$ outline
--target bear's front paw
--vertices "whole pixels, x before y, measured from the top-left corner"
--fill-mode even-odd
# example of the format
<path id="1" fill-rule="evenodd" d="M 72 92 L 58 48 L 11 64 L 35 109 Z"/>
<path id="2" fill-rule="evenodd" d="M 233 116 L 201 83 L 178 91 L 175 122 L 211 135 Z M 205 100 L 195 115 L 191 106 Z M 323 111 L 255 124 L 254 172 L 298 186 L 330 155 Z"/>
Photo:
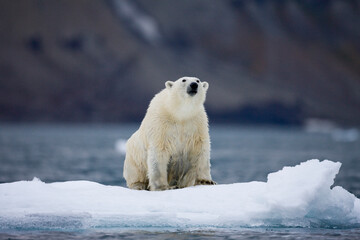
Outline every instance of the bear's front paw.
<path id="1" fill-rule="evenodd" d="M 150 191 L 159 191 L 168 190 L 169 188 L 169 186 L 167 185 L 159 185 L 155 186 L 150 186 Z"/>
<path id="2" fill-rule="evenodd" d="M 129 185 L 130 190 L 131 189 L 138 190 L 148 190 L 148 184 L 143 182 L 136 182 Z"/>
<path id="3" fill-rule="evenodd" d="M 196 180 L 195 186 L 196 185 L 216 185 L 217 183 L 211 180 L 206 180 L 202 179 L 200 180 Z"/>

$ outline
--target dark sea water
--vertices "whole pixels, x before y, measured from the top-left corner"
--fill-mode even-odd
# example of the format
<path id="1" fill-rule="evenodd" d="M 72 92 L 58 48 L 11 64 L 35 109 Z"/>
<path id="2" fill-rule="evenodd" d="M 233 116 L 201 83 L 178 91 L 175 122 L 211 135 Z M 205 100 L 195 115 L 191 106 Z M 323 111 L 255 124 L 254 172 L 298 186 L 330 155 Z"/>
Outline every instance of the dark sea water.
<path id="1" fill-rule="evenodd" d="M 0 124 L 0 183 L 4 183 L 23 180 L 32 180 L 35 176 L 46 182 L 85 180 L 93 181 L 108 185 L 116 185 L 125 186 L 125 182 L 122 176 L 122 168 L 125 155 L 115 149 L 115 144 L 119 139 L 127 140 L 139 125 L 74 125 Z M 293 166 L 309 159 L 314 159 L 338 161 L 344 163 L 335 181 L 335 185 L 340 185 L 360 198 L 360 141 L 354 131 L 349 135 L 347 131 L 332 130 L 321 132 L 308 132 L 301 128 L 279 127 L 237 126 L 212 125 L 210 131 L 212 143 L 212 175 L 214 180 L 220 184 L 255 181 L 266 181 L 267 174 L 281 169 L 285 166 Z M 251 228 L 229 229 L 225 228 L 177 229 L 128 229 L 94 229 L 87 231 L 52 231 L 48 232 L 15 230 L 11 232 L 0 232 L 0 239 L 127 239 L 212 239 L 216 238 L 237 239 L 267 239 L 271 238 L 304 239 L 355 239 L 360 238 L 360 229 L 266 228 Z"/>

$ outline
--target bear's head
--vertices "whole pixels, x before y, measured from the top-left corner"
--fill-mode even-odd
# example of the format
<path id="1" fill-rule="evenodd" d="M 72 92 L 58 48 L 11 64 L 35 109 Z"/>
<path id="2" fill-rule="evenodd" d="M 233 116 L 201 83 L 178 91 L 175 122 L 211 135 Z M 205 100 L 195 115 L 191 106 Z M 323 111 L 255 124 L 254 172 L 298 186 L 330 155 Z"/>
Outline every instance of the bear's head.
<path id="1" fill-rule="evenodd" d="M 176 115 L 179 115 L 180 118 L 186 117 L 190 117 L 190 115 L 196 114 L 197 111 L 203 109 L 203 105 L 205 101 L 206 97 L 207 90 L 210 85 L 206 82 L 201 82 L 198 78 L 192 77 L 182 77 L 175 81 L 167 81 L 165 84 L 168 95 L 169 96 L 167 105 L 169 110 L 176 112 Z"/>
<path id="2" fill-rule="evenodd" d="M 182 77 L 175 81 L 167 81 L 165 84 L 166 88 L 174 94 L 176 94 L 181 97 L 185 99 L 188 99 L 198 101 L 200 100 L 200 102 L 204 103 L 206 97 L 206 93 L 209 86 L 210 85 L 206 82 L 201 82 L 198 78 L 192 77 Z"/>

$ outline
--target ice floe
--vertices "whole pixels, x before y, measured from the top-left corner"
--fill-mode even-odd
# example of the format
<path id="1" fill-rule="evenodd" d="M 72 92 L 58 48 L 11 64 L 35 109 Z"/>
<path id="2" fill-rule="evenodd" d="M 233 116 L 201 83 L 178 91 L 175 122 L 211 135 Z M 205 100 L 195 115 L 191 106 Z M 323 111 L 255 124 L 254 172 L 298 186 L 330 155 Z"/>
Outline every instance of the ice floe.
<path id="1" fill-rule="evenodd" d="M 27 230 L 65 230 L 103 228 L 121 228 L 174 227 L 179 228 L 198 227 L 331 227 L 339 228 L 360 226 L 360 200 L 340 186 L 332 187 L 336 175 L 339 171 L 341 163 L 329 161 L 310 160 L 293 167 L 285 167 L 280 171 L 269 174 L 267 182 L 254 182 L 227 184 L 221 184 L 213 186 L 198 186 L 181 189 L 156 192 L 131 190 L 120 186 L 107 186 L 95 182 L 83 181 L 76 181 L 45 183 L 38 179 L 0 184 L 0 230 L 22 229 Z"/>

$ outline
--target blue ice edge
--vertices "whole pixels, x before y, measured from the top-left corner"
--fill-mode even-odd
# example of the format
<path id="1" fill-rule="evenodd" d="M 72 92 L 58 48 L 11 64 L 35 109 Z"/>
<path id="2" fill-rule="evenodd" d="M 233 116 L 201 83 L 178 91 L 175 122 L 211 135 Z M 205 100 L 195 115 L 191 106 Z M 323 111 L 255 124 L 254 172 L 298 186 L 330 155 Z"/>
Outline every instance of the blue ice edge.
<path id="1" fill-rule="evenodd" d="M 76 181 L 49 183 L 45 183 L 36 178 L 34 180 L 0 184 L 0 231 L 25 231 L 50 230 L 73 231 L 104 229 L 156 229 L 219 228 L 256 228 L 260 227 L 283 228 L 335 228 L 339 229 L 360 227 L 360 200 L 340 186 L 332 187 L 335 177 L 341 167 L 341 163 L 326 160 L 321 161 L 314 159 L 302 163 L 293 167 L 285 167 L 280 171 L 269 174 L 267 182 L 253 182 L 211 186 L 199 186 L 182 189 L 158 192 L 138 191 L 116 186 L 106 186 L 98 183 L 86 181 Z"/>

